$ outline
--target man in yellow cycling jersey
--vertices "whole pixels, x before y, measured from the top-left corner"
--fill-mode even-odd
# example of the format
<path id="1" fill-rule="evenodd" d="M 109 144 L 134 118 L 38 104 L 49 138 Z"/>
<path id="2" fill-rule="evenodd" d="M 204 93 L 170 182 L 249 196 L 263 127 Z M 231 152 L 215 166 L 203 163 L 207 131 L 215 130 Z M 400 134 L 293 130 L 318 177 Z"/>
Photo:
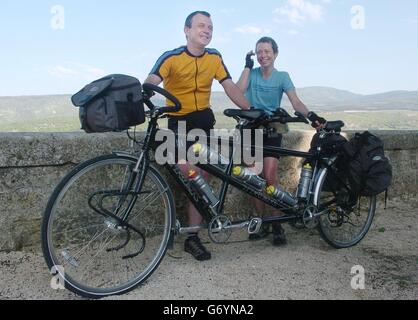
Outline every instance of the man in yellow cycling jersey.
<path id="1" fill-rule="evenodd" d="M 215 124 L 215 118 L 210 105 L 210 99 L 212 83 L 216 79 L 223 87 L 226 93 L 235 104 L 242 109 L 249 109 L 249 104 L 242 92 L 233 82 L 220 54 L 217 50 L 206 48 L 212 39 L 213 25 L 210 14 L 203 11 L 197 11 L 192 13 L 187 17 L 184 28 L 187 41 L 187 45 L 165 53 L 159 58 L 145 82 L 157 85 L 163 82 L 164 88 L 179 99 L 182 104 L 182 110 L 178 113 L 170 115 L 168 125 L 172 131 L 177 132 L 179 121 L 185 121 L 187 133 L 193 129 L 202 129 L 209 135 Z M 194 258 L 200 261 L 209 260 L 211 256 L 210 252 L 204 247 L 197 234 L 190 234 L 185 243 L 185 251 L 192 254 Z M 202 217 L 195 207 L 189 202 L 188 213 L 190 227 L 202 225 Z M 187 164 L 178 164 L 181 170 L 187 177 L 191 166 Z M 207 179 L 207 173 L 200 173 Z"/>

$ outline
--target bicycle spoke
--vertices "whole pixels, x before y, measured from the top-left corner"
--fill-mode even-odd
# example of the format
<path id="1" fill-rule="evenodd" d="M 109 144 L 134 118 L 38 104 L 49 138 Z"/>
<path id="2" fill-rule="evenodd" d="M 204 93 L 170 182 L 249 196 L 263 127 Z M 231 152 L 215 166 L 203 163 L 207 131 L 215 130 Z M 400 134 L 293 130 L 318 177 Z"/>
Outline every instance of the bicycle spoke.
<path id="1" fill-rule="evenodd" d="M 97 231 L 94 237 L 88 242 L 86 246 L 85 246 L 74 255 L 74 257 L 76 260 L 80 257 L 82 252 L 86 250 L 93 242 L 105 233 L 105 232 L 109 230 L 106 227 L 100 234 L 96 234 L 98 233 Z"/>
<path id="2" fill-rule="evenodd" d="M 135 215 L 132 218 L 128 219 L 128 222 L 132 221 L 140 215 L 153 204 L 158 200 L 157 196 L 143 208 Z M 164 190 L 157 195 L 160 196 L 166 192 L 168 190 Z M 147 202 L 145 201 L 153 195 L 151 194 L 142 202 Z"/>
<path id="3" fill-rule="evenodd" d="M 103 251 L 107 246 L 110 243 L 115 239 L 117 235 L 113 236 L 113 237 L 110 241 L 106 241 L 111 237 L 111 235 L 104 241 L 104 245 L 98 250 L 97 251 L 97 252 L 90 260 L 89 259 L 87 264 L 84 264 L 84 268 L 87 269 L 83 274 L 82 273 L 81 279 L 84 279 L 84 276 L 87 271 L 88 271 L 87 267 L 90 267 L 95 258 L 101 253 L 103 252 Z"/>
<path id="4" fill-rule="evenodd" d="M 56 232 L 53 234 L 57 235 L 60 235 L 65 233 L 74 232 L 82 230 L 86 230 L 90 229 L 94 227 L 101 226 L 104 224 L 102 223 L 99 224 L 91 225 L 84 227 L 82 227 L 77 229 L 73 229 L 67 230 L 60 232 Z"/>

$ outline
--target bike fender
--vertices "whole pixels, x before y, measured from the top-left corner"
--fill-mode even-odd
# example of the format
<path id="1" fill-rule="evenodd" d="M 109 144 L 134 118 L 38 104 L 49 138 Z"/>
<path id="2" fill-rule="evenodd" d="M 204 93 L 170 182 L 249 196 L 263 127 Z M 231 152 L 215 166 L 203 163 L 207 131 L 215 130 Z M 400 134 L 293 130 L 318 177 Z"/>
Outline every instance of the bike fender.
<path id="1" fill-rule="evenodd" d="M 328 169 L 326 168 L 321 168 L 317 177 L 318 177 L 316 183 L 315 182 L 314 201 L 314 205 L 318 207 L 319 203 L 320 192 L 325 181 L 328 171 Z"/>
<path id="2" fill-rule="evenodd" d="M 133 160 L 138 161 L 139 157 L 130 153 L 129 153 L 125 151 L 113 151 L 112 154 L 119 156 L 127 157 Z"/>

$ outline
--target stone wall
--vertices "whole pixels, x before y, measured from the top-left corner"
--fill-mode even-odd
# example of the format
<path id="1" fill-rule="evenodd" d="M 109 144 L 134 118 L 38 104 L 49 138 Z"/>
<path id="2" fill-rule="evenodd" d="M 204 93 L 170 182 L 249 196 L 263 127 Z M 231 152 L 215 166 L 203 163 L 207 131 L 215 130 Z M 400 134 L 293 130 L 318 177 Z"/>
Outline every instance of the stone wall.
<path id="1" fill-rule="evenodd" d="M 25 247 L 32 246 L 39 246 L 41 216 L 51 193 L 62 177 L 75 165 L 85 160 L 101 155 L 109 153 L 113 150 L 129 150 L 128 140 L 124 134 L 90 135 L 79 133 L 26 133 L 1 133 L 0 138 L 0 251 L 20 250 Z M 393 185 L 390 191 L 390 197 L 404 198 L 415 197 L 418 193 L 417 179 L 418 171 L 418 131 L 406 131 L 400 132 L 380 131 L 375 133 L 384 140 L 388 156 L 391 158 L 394 168 L 394 178 Z M 280 162 L 279 176 L 280 184 L 289 191 L 293 191 L 297 184 L 300 170 L 300 160 L 293 158 L 282 158 Z M 237 190 L 231 189 L 228 196 L 226 207 L 226 212 L 232 216 L 248 216 L 252 210 L 252 204 L 250 198 Z M 313 132 L 293 132 L 285 137 L 283 144 L 287 147 L 304 151 L 309 149 L 309 145 Z M 186 199 L 174 189 L 178 213 L 181 217 L 184 213 Z M 220 184 L 214 181 L 215 188 Z"/>

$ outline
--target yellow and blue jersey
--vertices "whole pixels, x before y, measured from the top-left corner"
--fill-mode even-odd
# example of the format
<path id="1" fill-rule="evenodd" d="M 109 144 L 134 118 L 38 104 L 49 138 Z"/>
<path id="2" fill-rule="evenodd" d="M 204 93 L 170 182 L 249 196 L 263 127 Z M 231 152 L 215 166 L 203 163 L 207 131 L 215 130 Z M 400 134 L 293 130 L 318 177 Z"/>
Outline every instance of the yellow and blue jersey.
<path id="1" fill-rule="evenodd" d="M 179 99 L 182 104 L 182 111 L 171 115 L 174 116 L 182 116 L 193 112 L 200 111 L 210 108 L 210 103 L 211 89 L 214 78 L 221 83 L 231 77 L 224 63 L 221 55 L 217 50 L 207 48 L 202 56 L 195 56 L 190 53 L 185 46 L 173 50 L 164 53 L 157 61 L 150 74 L 158 76 L 163 82 L 164 88 Z M 168 101 L 167 101 L 168 105 L 174 105 Z"/>

